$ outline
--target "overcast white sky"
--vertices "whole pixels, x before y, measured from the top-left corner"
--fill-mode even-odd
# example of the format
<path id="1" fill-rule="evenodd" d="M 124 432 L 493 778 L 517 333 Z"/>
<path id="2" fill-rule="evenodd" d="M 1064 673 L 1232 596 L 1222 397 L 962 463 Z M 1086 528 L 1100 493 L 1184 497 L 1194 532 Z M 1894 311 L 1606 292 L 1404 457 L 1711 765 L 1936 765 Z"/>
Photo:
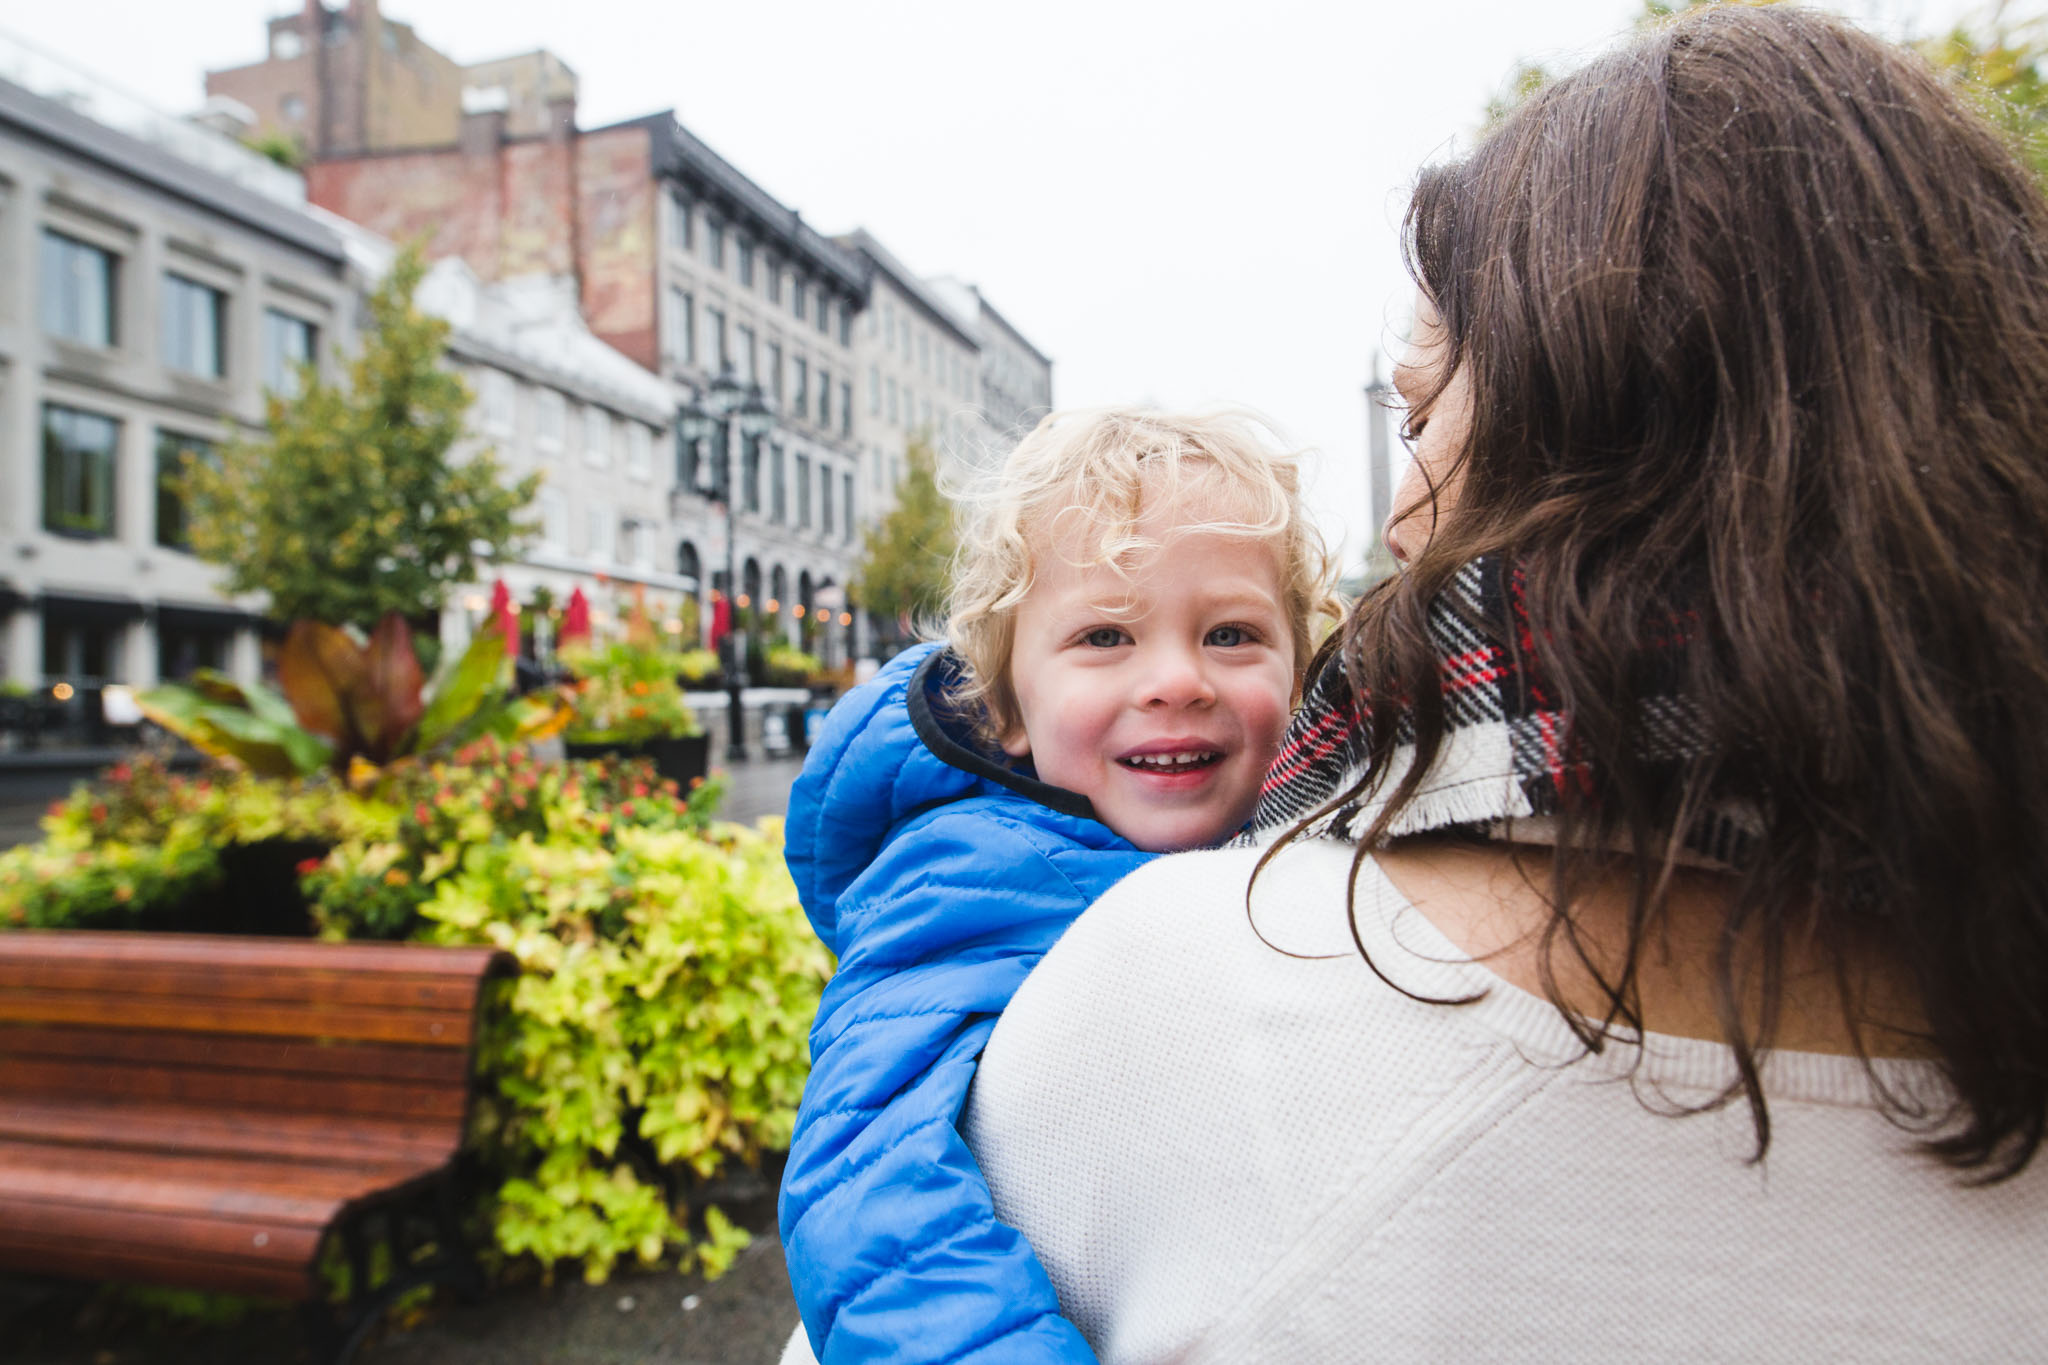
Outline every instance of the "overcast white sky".
<path id="1" fill-rule="evenodd" d="M 1292 440 L 1323 452 L 1314 501 L 1328 533 L 1354 562 L 1369 539 L 1364 511 L 1364 386 L 1375 351 L 1398 348 L 1410 291 L 1397 254 L 1397 228 L 1415 167 L 1456 150 L 1519 57 L 1567 66 L 1627 28 L 1639 0 L 1448 0 L 1411 4 L 1270 0 L 1258 6 L 1199 0 L 1034 0 L 1028 3 L 615 0 L 386 0 L 384 11 L 463 63 L 548 47 L 579 72 L 584 127 L 667 109 L 762 186 L 828 233 L 865 225 L 916 271 L 970 278 L 1055 361 L 1055 401 L 1064 406 L 1142 400 L 1182 407 L 1242 402 L 1268 414 Z M 297 8 L 290 0 L 8 0 L 0 26 L 176 113 L 200 104 L 203 71 L 261 59 L 265 18 Z M 1893 32 L 1939 27 L 1973 7 L 1962 0 L 1844 0 L 1835 7 Z"/>

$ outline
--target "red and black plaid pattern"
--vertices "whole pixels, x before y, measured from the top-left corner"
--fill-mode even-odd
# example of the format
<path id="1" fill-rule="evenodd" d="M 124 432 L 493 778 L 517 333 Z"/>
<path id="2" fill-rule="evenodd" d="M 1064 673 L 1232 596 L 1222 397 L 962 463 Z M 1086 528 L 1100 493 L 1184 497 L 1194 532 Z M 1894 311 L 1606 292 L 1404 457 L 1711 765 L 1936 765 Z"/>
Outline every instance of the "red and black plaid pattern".
<path id="1" fill-rule="evenodd" d="M 1393 836 L 1465 825 L 1492 830 L 1506 821 L 1554 816 L 1569 799 L 1593 794 L 1590 764 L 1572 754 L 1567 719 L 1540 665 L 1541 652 L 1529 619 L 1521 569 L 1487 556 L 1464 566 L 1428 610 L 1427 630 L 1438 657 L 1447 734 L 1429 774 L 1388 827 Z M 1413 726 L 1405 711 L 1398 723 L 1392 773 L 1363 796 L 1348 795 L 1367 774 L 1368 716 L 1339 652 L 1311 680 L 1265 783 L 1246 842 L 1260 843 L 1305 821 L 1304 836 L 1355 839 L 1373 823 L 1413 755 Z M 1653 763 L 1679 764 L 1703 755 L 1708 745 L 1697 709 L 1677 690 L 1676 655 L 1689 643 L 1698 623 L 1687 615 L 1657 636 L 1660 651 L 1671 651 L 1654 673 L 1671 686 L 1650 692 L 1639 704 L 1638 751 Z M 1732 862 L 1757 821 L 1750 807 L 1732 802 L 1717 809 L 1686 841 L 1696 855 L 1715 862 Z"/>

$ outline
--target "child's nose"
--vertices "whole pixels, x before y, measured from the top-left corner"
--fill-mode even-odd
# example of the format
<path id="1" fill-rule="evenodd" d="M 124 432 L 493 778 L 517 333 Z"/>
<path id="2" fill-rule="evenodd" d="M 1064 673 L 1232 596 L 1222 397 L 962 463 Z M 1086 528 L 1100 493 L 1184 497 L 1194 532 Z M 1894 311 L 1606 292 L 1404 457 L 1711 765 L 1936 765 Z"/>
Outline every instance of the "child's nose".
<path id="1" fill-rule="evenodd" d="M 1144 703 L 1149 708 L 1176 708 L 1203 705 L 1213 701 L 1215 693 L 1200 659 L 1194 652 L 1178 648 L 1162 647 L 1156 654 L 1145 680 Z"/>

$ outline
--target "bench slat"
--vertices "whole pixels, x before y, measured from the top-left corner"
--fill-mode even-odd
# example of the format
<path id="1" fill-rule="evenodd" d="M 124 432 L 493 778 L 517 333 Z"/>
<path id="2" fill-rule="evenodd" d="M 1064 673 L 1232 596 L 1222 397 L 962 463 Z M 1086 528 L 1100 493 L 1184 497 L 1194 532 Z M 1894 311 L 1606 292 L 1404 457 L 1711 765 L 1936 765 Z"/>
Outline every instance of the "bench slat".
<path id="1" fill-rule="evenodd" d="M 311 1264 L 291 1268 L 275 1262 L 197 1257 L 181 1249 L 144 1249 L 129 1245 L 49 1236 L 29 1227 L 0 1234 L 0 1268 L 29 1274 L 92 1280 L 116 1280 L 301 1301 L 315 1296 Z"/>
<path id="2" fill-rule="evenodd" d="M 252 1113 L 274 1111 L 438 1120 L 458 1129 L 467 1110 L 466 1094 L 442 1085 L 392 1083 L 289 1072 L 214 1071 L 203 1068 L 169 1068 L 154 1064 L 86 1064 L 74 1059 L 33 1060 L 0 1054 L 0 1094 L 100 1099 L 113 1094 L 140 1101 L 228 1107 Z"/>
<path id="3" fill-rule="evenodd" d="M 416 1081 L 465 1088 L 471 1060 L 457 1049 L 374 1043 L 333 1043 L 289 1037 L 252 1037 L 217 1034 L 195 1036 L 154 1030 L 23 1024 L 0 1025 L 0 1056 L 68 1058 L 84 1062 L 124 1062 L 164 1066 L 198 1066 L 225 1071 L 293 1071 L 307 1075 L 361 1076 L 393 1081 Z"/>
<path id="4" fill-rule="evenodd" d="M 354 1165 L 306 1165 L 251 1158 L 99 1151 L 50 1143 L 0 1142 L 0 1205 L 96 1206 L 196 1217 L 322 1227 L 343 1206 L 429 1174 L 432 1167 L 424 1162 L 388 1162 Z"/>
<path id="5" fill-rule="evenodd" d="M 474 979 L 505 963 L 498 949 L 374 943 L 327 943 L 305 940 L 206 935 L 47 930 L 18 930 L 0 934 L 0 961 L 65 960 L 186 963 L 219 969 L 279 967 L 350 972 L 392 970 Z"/>
<path id="6" fill-rule="evenodd" d="M 0 993 L 0 1021 L 13 1021 L 174 1029 L 200 1033 L 226 1033 L 329 1038 L 468 1047 L 474 1018 L 473 1011 L 390 1011 L 218 1001 L 203 997 L 141 998 L 112 995 L 96 997 L 60 992 L 21 990 Z"/>
<path id="7" fill-rule="evenodd" d="M 86 1148 L 273 1157 L 317 1164 L 324 1160 L 349 1164 L 379 1161 L 446 1163 L 460 1148 L 460 1136 L 449 1125 L 320 1115 L 275 1114 L 255 1116 L 168 1105 L 120 1104 L 10 1099 L 0 1105 L 0 1139 L 71 1144 Z"/>
<path id="8" fill-rule="evenodd" d="M 25 961 L 0 958 L 0 993 L 20 990 L 299 1003 L 321 1002 L 333 1005 L 398 1009 L 467 1010 L 476 994 L 472 980 L 432 973 L 341 971 L 333 963 L 323 968 L 264 966 L 262 970 L 224 971 L 219 964 L 63 959 Z"/>

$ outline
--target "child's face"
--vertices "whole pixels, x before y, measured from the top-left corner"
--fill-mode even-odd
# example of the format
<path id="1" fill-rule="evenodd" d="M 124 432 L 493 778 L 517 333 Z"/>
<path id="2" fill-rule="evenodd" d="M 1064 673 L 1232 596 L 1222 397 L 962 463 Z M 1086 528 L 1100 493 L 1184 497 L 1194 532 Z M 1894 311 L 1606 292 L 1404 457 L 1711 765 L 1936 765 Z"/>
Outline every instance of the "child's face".
<path id="1" fill-rule="evenodd" d="M 1248 820 L 1288 719 L 1296 668 L 1274 551 L 1250 539 L 1201 533 L 1172 538 L 1125 579 L 1108 566 L 1075 567 L 1071 555 L 1049 554 L 1017 614 L 1010 678 L 1022 718 L 1001 741 L 1008 755 L 1030 758 L 1040 780 L 1088 796 L 1100 820 L 1141 850 L 1168 851 L 1218 844 Z M 1139 530 L 1152 538 L 1171 528 L 1147 516 Z"/>

